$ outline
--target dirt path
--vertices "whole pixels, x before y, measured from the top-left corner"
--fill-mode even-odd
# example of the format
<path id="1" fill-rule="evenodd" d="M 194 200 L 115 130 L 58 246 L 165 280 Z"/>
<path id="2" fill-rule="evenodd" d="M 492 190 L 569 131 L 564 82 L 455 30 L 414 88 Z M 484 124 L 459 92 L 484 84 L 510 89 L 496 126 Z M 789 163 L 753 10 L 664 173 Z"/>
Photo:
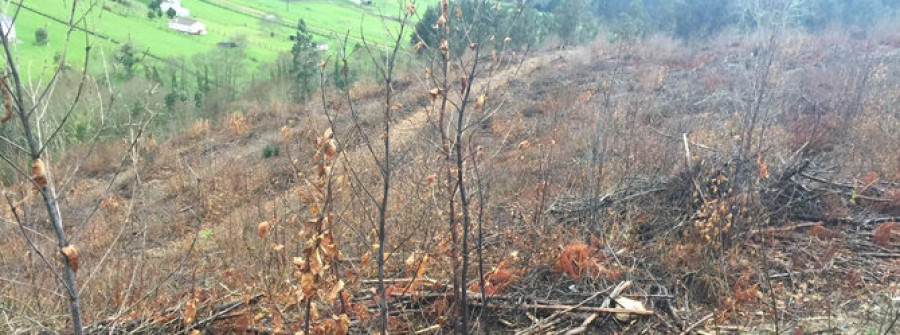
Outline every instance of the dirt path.
<path id="1" fill-rule="evenodd" d="M 530 57 L 526 58 L 524 62 L 517 66 L 513 66 L 497 72 L 490 78 L 484 78 L 476 81 L 472 91 L 472 101 L 479 94 L 484 91 L 485 85 L 490 84 L 489 92 L 495 92 L 505 89 L 511 79 L 527 76 L 543 65 L 551 63 L 552 61 L 561 57 L 565 58 L 572 51 L 560 51 L 538 56 Z M 405 147 L 409 141 L 425 127 L 429 119 L 429 114 L 433 109 L 432 105 L 420 108 L 402 120 L 396 123 L 391 134 L 391 142 L 396 147 Z M 348 153 L 352 155 L 356 153 Z"/>

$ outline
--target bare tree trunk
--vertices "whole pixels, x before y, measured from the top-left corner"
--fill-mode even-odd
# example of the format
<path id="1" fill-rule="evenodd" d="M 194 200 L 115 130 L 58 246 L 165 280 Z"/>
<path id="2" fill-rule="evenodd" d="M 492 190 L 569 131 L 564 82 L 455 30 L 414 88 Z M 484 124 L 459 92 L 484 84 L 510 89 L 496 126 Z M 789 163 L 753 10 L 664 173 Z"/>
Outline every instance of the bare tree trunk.
<path id="1" fill-rule="evenodd" d="M 23 89 L 19 72 L 10 49 L 8 35 L 3 31 L 0 36 L 6 58 L 8 70 L 15 86 L 13 90 L 5 80 L 3 89 L 12 92 L 16 113 L 20 120 L 28 146 L 28 152 L 31 159 L 35 163 L 39 162 L 43 149 L 43 145 L 39 143 L 35 137 L 30 120 L 30 114 L 25 107 Z M 37 184 L 47 211 L 50 222 L 55 232 L 60 250 L 69 246 L 65 230 L 63 226 L 56 195 L 52 181 L 48 180 Z M 64 262 L 63 277 L 64 283 L 69 299 L 74 335 L 83 335 L 82 315 L 79 291 L 76 284 L 75 269 L 69 258 L 63 257 Z"/>
<path id="2" fill-rule="evenodd" d="M 393 73 L 396 61 L 396 57 L 405 34 L 406 24 L 413 13 L 407 13 L 404 17 L 393 48 L 389 51 L 384 68 L 376 67 L 384 80 L 385 102 L 383 116 L 383 127 L 384 131 L 383 140 L 384 158 L 381 165 L 382 179 L 382 197 L 378 203 L 378 238 L 379 242 L 377 259 L 378 265 L 378 281 L 380 320 L 380 334 L 388 334 L 388 305 L 386 293 L 384 268 L 385 262 L 384 256 L 387 239 L 387 215 L 392 172 L 391 161 L 391 144 L 390 140 L 393 103 Z M 371 57 L 371 49 L 369 52 Z"/>

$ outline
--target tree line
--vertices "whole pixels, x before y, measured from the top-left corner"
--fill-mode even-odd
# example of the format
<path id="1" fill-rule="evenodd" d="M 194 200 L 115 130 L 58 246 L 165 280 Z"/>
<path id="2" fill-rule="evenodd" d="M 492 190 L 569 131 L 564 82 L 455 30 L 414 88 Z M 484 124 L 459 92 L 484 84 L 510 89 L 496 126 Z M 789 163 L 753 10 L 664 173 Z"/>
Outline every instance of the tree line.
<path id="1" fill-rule="evenodd" d="M 730 27 L 752 31 L 765 23 L 759 21 L 765 18 L 763 13 L 768 8 L 791 6 L 795 13 L 791 23 L 795 26 L 813 32 L 818 32 L 830 26 L 840 26 L 865 29 L 895 15 L 900 5 L 899 0 L 802 0 L 798 1 L 764 0 L 618 0 L 599 1 L 578 0 L 536 0 L 530 6 L 539 13 L 550 13 L 555 16 L 556 33 L 565 38 L 569 30 L 580 30 L 579 26 L 592 21 L 603 27 L 616 38 L 636 38 L 659 33 L 672 35 L 685 40 L 712 36 Z"/>

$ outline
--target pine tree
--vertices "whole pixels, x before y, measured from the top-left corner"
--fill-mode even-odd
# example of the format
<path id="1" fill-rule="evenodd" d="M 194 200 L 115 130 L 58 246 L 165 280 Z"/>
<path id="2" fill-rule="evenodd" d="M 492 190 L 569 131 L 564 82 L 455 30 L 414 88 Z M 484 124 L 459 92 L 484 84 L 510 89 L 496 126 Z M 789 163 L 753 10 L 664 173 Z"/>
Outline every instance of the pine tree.
<path id="1" fill-rule="evenodd" d="M 309 99 L 317 87 L 316 82 L 317 73 L 316 68 L 318 57 L 316 53 L 311 34 L 308 30 L 304 20 L 301 19 L 298 24 L 297 31 L 294 37 L 295 42 L 291 52 L 293 56 L 292 68 L 290 72 L 291 76 L 294 81 L 294 100 L 298 102 L 303 102 Z"/>
<path id="2" fill-rule="evenodd" d="M 564 42 L 571 44 L 576 44 L 588 38 L 592 37 L 595 32 L 592 26 L 592 20 L 588 3 L 584 0 L 565 0 L 555 8 L 553 12 L 556 23 L 555 31 Z"/>
<path id="3" fill-rule="evenodd" d="M 137 55 L 137 51 L 132 43 L 129 41 L 121 46 L 118 51 L 115 58 L 118 63 L 122 66 L 125 71 L 127 78 L 130 79 L 134 77 L 136 66 L 139 62 Z"/>

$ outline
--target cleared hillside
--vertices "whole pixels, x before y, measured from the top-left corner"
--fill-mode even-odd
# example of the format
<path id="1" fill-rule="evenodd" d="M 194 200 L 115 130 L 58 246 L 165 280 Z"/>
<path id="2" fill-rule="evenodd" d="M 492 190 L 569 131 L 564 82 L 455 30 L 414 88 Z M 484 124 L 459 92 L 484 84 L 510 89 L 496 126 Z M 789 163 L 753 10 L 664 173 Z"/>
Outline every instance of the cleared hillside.
<path id="1" fill-rule="evenodd" d="M 686 332 L 771 333 L 775 314 L 780 328 L 809 332 L 885 330 L 898 313 L 890 309 L 900 275 L 900 239 L 896 222 L 900 209 L 900 155 L 897 151 L 898 49 L 890 35 L 861 41 L 845 36 L 791 36 L 785 39 L 782 57 L 772 68 L 762 109 L 768 113 L 751 157 L 740 158 L 745 112 L 756 101 L 752 84 L 765 36 L 716 40 L 693 52 L 666 38 L 538 53 L 524 57 L 510 52 L 484 66 L 485 79 L 474 86 L 487 105 L 473 111 L 469 152 L 476 161 L 479 200 L 486 278 L 492 284 L 490 302 L 481 302 L 476 284 L 470 287 L 475 321 L 500 333 L 574 333 L 587 319 L 587 333 L 666 334 Z M 303 246 L 294 237 L 307 231 L 316 193 L 311 184 L 320 169 L 311 161 L 322 155 L 316 145 L 331 131 L 340 147 L 335 173 L 333 237 L 343 255 L 333 268 L 346 285 L 340 300 L 317 307 L 322 316 L 346 311 L 352 333 L 373 333 L 376 325 L 373 207 L 365 188 L 377 187 L 381 173 L 371 158 L 384 154 L 366 143 L 381 136 L 382 88 L 364 80 L 346 93 L 326 90 L 323 103 L 237 102 L 228 107 L 241 112 L 211 122 L 200 120 L 189 131 L 159 144 L 148 137 L 129 153 L 122 142 L 101 145 L 63 195 L 63 214 L 81 232 L 71 240 L 81 251 L 84 307 L 95 328 L 102 320 L 151 327 L 179 327 L 188 304 L 199 305 L 202 317 L 215 317 L 217 304 L 236 301 L 242 309 L 218 323 L 201 325 L 217 332 L 257 331 L 291 333 L 301 329 L 293 279 Z M 454 264 L 440 178 L 454 173 L 441 156 L 438 97 L 428 76 L 414 70 L 397 76 L 391 138 L 394 177 L 387 261 L 392 332 L 450 332 L 452 325 L 439 323 L 453 313 L 448 296 Z M 34 271 L 41 260 L 21 256 L 26 242 L 17 236 L 3 235 L 0 266 L 15 281 L 39 288 L 53 284 L 51 275 Z M 54 294 L 31 301 L 31 292 L 9 284 L 1 293 L 21 309 L 52 305 L 32 312 L 50 319 L 65 313 Z M 642 309 L 619 310 L 601 302 L 616 288 L 627 289 L 622 296 L 641 302 Z M 84 152 L 75 152 L 57 164 L 65 178 Z M 9 192 L 25 196 L 32 185 L 22 182 Z M 12 213 L 3 207 L 7 231 L 13 231 Z M 35 214 L 40 203 L 23 202 Z M 450 103 L 459 102 L 456 85 Z"/>

